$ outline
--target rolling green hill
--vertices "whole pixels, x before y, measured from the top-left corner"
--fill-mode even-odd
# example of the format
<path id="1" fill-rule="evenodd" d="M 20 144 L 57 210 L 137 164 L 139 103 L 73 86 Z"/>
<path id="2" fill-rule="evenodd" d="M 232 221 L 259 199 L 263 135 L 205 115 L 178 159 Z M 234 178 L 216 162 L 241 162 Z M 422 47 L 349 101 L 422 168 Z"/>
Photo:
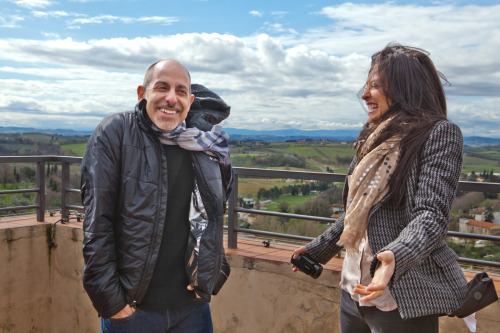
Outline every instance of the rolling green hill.
<path id="1" fill-rule="evenodd" d="M 327 140 L 317 141 L 309 141 L 274 142 L 251 140 L 230 140 L 230 150 L 234 166 L 243 167 L 266 168 L 297 170 L 305 170 L 319 172 L 326 172 L 345 173 L 355 152 L 349 143 L 332 142 Z M 55 134 L 33 133 L 0 133 L 0 154 L 5 156 L 14 155 L 64 155 L 83 156 L 89 136 L 66 136 Z M 465 146 L 464 153 L 463 173 L 469 173 L 473 171 L 477 173 L 485 171 L 489 172 L 500 173 L 500 145 L 481 147 Z"/>

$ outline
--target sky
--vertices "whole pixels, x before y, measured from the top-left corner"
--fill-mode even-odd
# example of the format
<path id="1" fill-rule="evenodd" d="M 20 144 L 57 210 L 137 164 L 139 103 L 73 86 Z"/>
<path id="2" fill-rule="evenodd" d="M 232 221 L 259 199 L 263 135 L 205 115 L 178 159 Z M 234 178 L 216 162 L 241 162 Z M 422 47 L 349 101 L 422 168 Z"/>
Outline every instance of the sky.
<path id="1" fill-rule="evenodd" d="M 114 113 L 132 110 L 137 100 L 136 90 L 150 64 L 164 58 L 177 59 L 190 71 L 193 83 L 203 84 L 221 96 L 231 107 L 231 116 L 222 123 L 226 127 L 260 130 L 295 128 L 305 130 L 360 129 L 367 116 L 356 94 L 367 79 L 371 55 L 393 42 L 428 50 L 437 69 L 443 73 L 451 84 L 445 87 L 449 119 L 460 126 L 465 136 L 500 137 L 500 1 L 374 1 L 224 0 L 143 1 L 135 0 L 0 0 L 0 126 L 93 130 L 103 118 Z"/>

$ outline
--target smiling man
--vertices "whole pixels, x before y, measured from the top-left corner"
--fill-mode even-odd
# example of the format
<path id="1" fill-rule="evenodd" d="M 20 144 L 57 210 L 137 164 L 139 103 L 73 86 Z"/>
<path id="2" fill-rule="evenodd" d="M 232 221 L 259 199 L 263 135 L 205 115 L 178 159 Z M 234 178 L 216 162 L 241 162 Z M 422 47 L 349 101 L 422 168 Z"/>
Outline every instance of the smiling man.
<path id="1" fill-rule="evenodd" d="M 134 111 L 115 114 L 104 119 L 97 127 L 89 140 L 82 164 L 82 199 L 85 209 L 83 252 L 85 263 L 83 284 L 101 319 L 102 332 L 213 332 L 209 303 L 212 294 L 217 293 L 227 269 L 222 242 L 223 215 L 226 201 L 232 185 L 232 172 L 226 135 L 216 123 L 227 117 L 230 108 L 219 96 L 199 84 L 191 86 L 189 71 L 176 60 L 163 60 L 149 66 L 143 84 L 137 88 L 138 102 Z M 187 114 L 193 104 L 197 116 L 191 125 Z M 192 87 L 201 95 L 197 100 L 192 93 Z M 218 116 L 204 117 L 203 112 L 214 113 Z"/>

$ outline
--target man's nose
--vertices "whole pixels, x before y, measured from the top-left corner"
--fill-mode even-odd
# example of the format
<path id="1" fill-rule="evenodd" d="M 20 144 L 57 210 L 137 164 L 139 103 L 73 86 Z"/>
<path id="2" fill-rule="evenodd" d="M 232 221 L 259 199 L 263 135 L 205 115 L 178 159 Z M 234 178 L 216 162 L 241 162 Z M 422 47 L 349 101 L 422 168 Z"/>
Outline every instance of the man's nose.
<path id="1" fill-rule="evenodd" d="M 170 105 L 175 105 L 177 101 L 175 90 L 169 90 L 165 96 L 164 97 L 165 101 Z"/>

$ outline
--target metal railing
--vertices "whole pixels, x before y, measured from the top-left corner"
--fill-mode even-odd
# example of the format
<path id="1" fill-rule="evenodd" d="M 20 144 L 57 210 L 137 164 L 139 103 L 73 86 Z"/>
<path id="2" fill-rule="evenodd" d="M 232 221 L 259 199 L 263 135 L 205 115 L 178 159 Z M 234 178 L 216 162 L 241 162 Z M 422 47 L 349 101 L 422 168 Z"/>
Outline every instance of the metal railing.
<path id="1" fill-rule="evenodd" d="M 70 163 L 81 164 L 82 158 L 80 157 L 57 156 L 49 155 L 38 155 L 36 156 L 0 156 L 0 163 L 36 163 L 36 188 L 11 190 L 0 191 L 0 194 L 35 193 L 36 193 L 36 205 L 18 206 L 0 208 L 0 211 L 11 211 L 37 209 L 37 221 L 44 222 L 46 207 L 46 193 L 45 178 L 46 164 L 51 162 L 56 163 L 61 163 L 62 167 L 61 176 L 61 214 L 63 219 L 68 219 L 71 209 L 83 210 L 83 206 L 73 205 L 69 204 L 69 193 L 74 192 L 80 192 L 80 190 L 69 188 L 70 180 Z"/>
<path id="2" fill-rule="evenodd" d="M 309 241 L 314 238 L 309 237 L 255 230 L 238 227 L 238 213 L 248 213 L 286 218 L 292 218 L 330 223 L 334 223 L 337 219 L 313 216 L 266 211 L 238 207 L 238 180 L 240 176 L 246 177 L 294 179 L 345 183 L 345 174 L 325 173 L 281 170 L 262 169 L 234 167 L 235 180 L 233 191 L 228 201 L 228 248 L 237 248 L 238 233 L 253 234 L 300 241 Z M 79 189 L 69 188 L 70 164 L 81 164 L 82 158 L 78 157 L 40 155 L 38 156 L 0 156 L 0 163 L 37 163 L 36 180 L 36 188 L 0 191 L 0 194 L 36 193 L 36 205 L 32 205 L 0 208 L 0 211 L 28 210 L 37 209 L 37 221 L 43 222 L 46 209 L 45 175 L 46 164 L 52 162 L 61 163 L 62 167 L 61 188 L 61 211 L 62 219 L 69 219 L 70 209 L 82 210 L 84 206 L 69 205 L 69 193 L 75 192 L 80 193 Z M 459 181 L 458 191 L 469 191 L 495 193 L 500 193 L 500 184 L 479 182 Z M 496 242 L 500 242 L 500 237 L 494 236 L 448 231 L 448 236 Z M 467 264 L 487 266 L 500 268 L 500 263 L 483 260 L 464 258 L 460 257 L 459 261 Z"/>
<path id="3" fill-rule="evenodd" d="M 302 241 L 312 241 L 314 238 L 309 237 L 255 230 L 238 227 L 238 213 L 247 213 L 272 216 L 316 221 L 334 223 L 337 219 L 266 211 L 238 207 L 238 180 L 240 176 L 266 178 L 296 179 L 335 182 L 345 182 L 345 174 L 323 173 L 260 169 L 244 168 L 239 168 L 234 168 L 235 178 L 234 187 L 228 202 L 228 248 L 237 248 L 238 234 L 240 232 L 250 234 Z M 500 183 L 492 183 L 460 181 L 458 187 L 458 191 L 469 191 L 495 193 L 500 193 Z M 491 241 L 500 243 L 500 237 L 496 236 L 485 235 L 448 231 L 447 236 Z M 487 266 L 500 268 L 500 262 L 496 262 L 459 257 L 459 262 L 467 264 Z"/>

